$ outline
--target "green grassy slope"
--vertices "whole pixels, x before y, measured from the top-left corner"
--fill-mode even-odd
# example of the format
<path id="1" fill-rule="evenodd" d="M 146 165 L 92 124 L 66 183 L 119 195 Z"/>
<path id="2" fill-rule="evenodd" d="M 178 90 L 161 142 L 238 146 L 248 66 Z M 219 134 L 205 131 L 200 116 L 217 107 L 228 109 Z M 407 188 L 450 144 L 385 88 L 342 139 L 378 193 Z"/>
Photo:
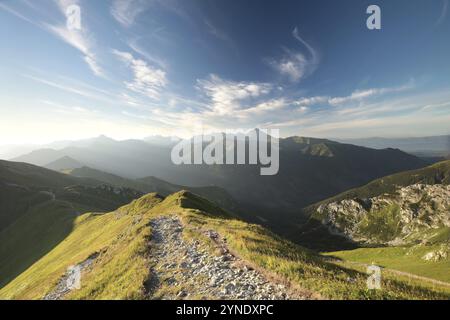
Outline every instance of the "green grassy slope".
<path id="1" fill-rule="evenodd" d="M 229 248 L 242 258 L 270 273 L 278 275 L 293 284 L 315 292 L 323 298 L 351 299 L 416 298 L 423 299 L 450 298 L 450 291 L 444 288 L 430 288 L 417 283 L 409 284 L 394 277 L 383 278 L 383 289 L 378 291 L 370 291 L 366 289 L 366 274 L 324 261 L 320 256 L 274 235 L 263 227 L 246 223 L 235 219 L 213 203 L 189 192 L 181 191 L 163 199 L 154 194 L 150 194 L 112 212 L 99 215 L 88 213 L 77 217 L 69 235 L 52 250 L 6 286 L 0 289 L 0 298 L 9 299 L 40 299 L 52 290 L 70 265 L 77 264 L 98 253 L 91 267 L 82 273 L 81 290 L 74 290 L 65 298 L 72 299 L 136 299 L 145 298 L 145 285 L 149 278 L 149 267 L 152 257 L 148 256 L 151 233 L 149 222 L 153 217 L 169 214 L 176 214 L 181 218 L 186 230 L 186 237 L 198 239 L 203 247 L 212 246 L 211 241 L 205 234 L 205 230 L 215 230 L 226 237 Z"/>

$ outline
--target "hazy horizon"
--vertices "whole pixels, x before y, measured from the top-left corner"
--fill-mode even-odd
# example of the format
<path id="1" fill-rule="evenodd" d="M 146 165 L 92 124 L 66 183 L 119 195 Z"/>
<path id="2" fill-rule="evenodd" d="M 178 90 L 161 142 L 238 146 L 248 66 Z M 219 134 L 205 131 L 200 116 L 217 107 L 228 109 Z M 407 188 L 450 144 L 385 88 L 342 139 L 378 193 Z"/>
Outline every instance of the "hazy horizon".
<path id="1" fill-rule="evenodd" d="M 0 146 L 4 147 L 13 146 L 44 146 L 57 143 L 68 142 L 74 142 L 87 140 L 91 140 L 103 137 L 117 141 L 140 140 L 144 140 L 153 138 L 172 139 L 170 138 L 179 139 L 189 139 L 193 137 L 198 134 L 193 134 L 185 137 L 165 135 L 156 134 L 139 137 L 118 138 L 102 133 L 94 136 L 82 137 L 71 139 L 56 139 L 33 143 L 29 142 L 7 143 L 2 143 L 0 139 Z M 389 140 L 398 139 L 418 139 L 434 137 L 439 137 L 450 136 L 450 133 L 446 133 L 433 135 L 417 136 L 401 136 L 403 135 L 395 136 L 360 136 L 348 138 L 346 137 L 314 136 L 305 135 L 300 133 L 301 134 L 285 135 L 279 135 L 283 139 L 295 136 L 302 137 L 333 140 L 339 141 L 342 140 L 353 140 L 376 139 L 385 139 Z M 224 133 L 219 131 L 207 132 L 210 133 Z"/>

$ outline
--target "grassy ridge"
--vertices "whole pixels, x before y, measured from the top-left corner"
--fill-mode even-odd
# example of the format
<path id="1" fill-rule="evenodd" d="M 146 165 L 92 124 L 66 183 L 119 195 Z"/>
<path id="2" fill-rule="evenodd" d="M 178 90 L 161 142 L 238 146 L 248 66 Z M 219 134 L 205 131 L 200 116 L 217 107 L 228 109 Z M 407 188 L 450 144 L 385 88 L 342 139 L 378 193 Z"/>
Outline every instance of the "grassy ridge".
<path id="1" fill-rule="evenodd" d="M 283 278 L 293 284 L 314 292 L 322 298 L 349 299 L 421 299 L 450 298 L 450 292 L 443 288 L 433 289 L 406 283 L 394 277 L 385 278 L 382 291 L 370 291 L 366 289 L 366 277 L 364 273 L 327 262 L 321 257 L 310 251 L 278 237 L 262 227 L 237 220 L 212 203 L 188 192 L 179 192 L 169 196 L 164 200 L 154 194 L 147 195 L 113 212 L 105 214 L 85 214 L 75 219 L 72 232 L 57 246 L 37 262 L 11 282 L 0 290 L 0 298 L 9 299 L 39 299 L 52 290 L 70 265 L 79 263 L 96 253 L 100 253 L 91 267 L 83 272 L 81 290 L 76 290 L 67 296 L 68 299 L 136 299 L 145 298 L 145 284 L 149 277 L 149 266 L 151 262 L 148 252 L 148 241 L 152 234 L 148 222 L 157 215 L 174 214 L 179 215 L 186 227 L 185 237 L 199 239 L 205 247 L 211 248 L 212 244 L 204 234 L 205 230 L 215 230 L 226 237 L 229 248 L 241 257 L 265 271 Z"/>

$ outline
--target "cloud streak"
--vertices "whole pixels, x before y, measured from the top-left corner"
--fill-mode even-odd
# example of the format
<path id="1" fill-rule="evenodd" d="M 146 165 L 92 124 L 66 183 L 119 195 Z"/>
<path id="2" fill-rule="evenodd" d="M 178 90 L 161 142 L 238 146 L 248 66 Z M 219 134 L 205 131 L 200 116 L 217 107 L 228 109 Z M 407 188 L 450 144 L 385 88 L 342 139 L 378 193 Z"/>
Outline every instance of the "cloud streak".
<path id="1" fill-rule="evenodd" d="M 269 60 L 269 64 L 282 75 L 288 77 L 291 81 L 296 82 L 311 75 L 315 71 L 319 64 L 320 60 L 320 56 L 316 49 L 315 49 L 300 37 L 297 26 L 292 32 L 292 36 L 305 48 L 308 54 L 306 55 L 299 51 L 294 51 L 289 49 L 285 49 L 285 56 L 279 60 L 271 59 Z"/>

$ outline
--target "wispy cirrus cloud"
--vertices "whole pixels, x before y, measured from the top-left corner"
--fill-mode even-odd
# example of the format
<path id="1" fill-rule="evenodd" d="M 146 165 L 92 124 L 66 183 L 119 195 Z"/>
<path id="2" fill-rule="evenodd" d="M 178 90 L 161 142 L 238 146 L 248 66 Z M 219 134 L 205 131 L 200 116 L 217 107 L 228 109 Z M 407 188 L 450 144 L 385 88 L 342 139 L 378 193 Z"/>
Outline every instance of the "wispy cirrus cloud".
<path id="1" fill-rule="evenodd" d="M 443 0 L 442 3 L 442 7 L 439 18 L 436 20 L 435 25 L 435 26 L 439 25 L 444 22 L 446 18 L 448 13 L 449 4 L 449 0 Z"/>
<path id="2" fill-rule="evenodd" d="M 204 20 L 204 23 L 206 27 L 206 30 L 208 33 L 224 43 L 238 54 L 238 48 L 234 40 L 224 31 L 220 29 L 216 26 L 210 21 L 208 20 Z"/>
<path id="3" fill-rule="evenodd" d="M 115 20 L 125 27 L 129 27 L 133 25 L 135 21 L 135 19 L 149 7 L 149 1 L 141 0 L 114 0 L 110 9 L 111 14 Z"/>
<path id="4" fill-rule="evenodd" d="M 371 97 L 378 96 L 391 93 L 401 92 L 412 88 L 413 84 L 411 83 L 406 85 L 398 87 L 388 88 L 374 88 L 363 90 L 357 90 L 353 92 L 348 96 L 330 98 L 328 101 L 330 105 L 340 105 L 351 102 L 360 101 Z"/>
<path id="5" fill-rule="evenodd" d="M 133 74 L 133 81 L 124 81 L 124 83 L 128 89 L 152 99 L 158 99 L 162 90 L 168 83 L 165 70 L 149 65 L 146 61 L 136 58 L 130 53 L 117 50 L 113 50 L 113 53 L 128 67 L 129 67 Z"/>
<path id="6" fill-rule="evenodd" d="M 18 11 L 11 7 L 5 4 L 0 2 L 0 9 L 1 9 L 12 14 L 17 17 L 29 23 L 39 26 L 39 24 L 31 19 L 27 17 Z"/>
<path id="7" fill-rule="evenodd" d="M 342 106 L 349 105 L 356 103 L 362 102 L 372 98 L 379 97 L 387 94 L 398 93 L 414 88 L 414 83 L 415 82 L 411 81 L 404 85 L 395 87 L 377 88 L 372 88 L 361 90 L 355 90 L 350 94 L 346 96 L 338 96 L 334 97 L 330 96 L 318 96 L 304 97 L 295 101 L 294 100 L 294 104 L 302 107 L 308 107 L 316 105 Z"/>
<path id="8" fill-rule="evenodd" d="M 297 26 L 292 32 L 292 36 L 307 50 L 307 55 L 297 50 L 285 49 L 284 57 L 280 59 L 268 59 L 268 63 L 277 71 L 282 75 L 287 76 L 291 81 L 296 82 L 311 75 L 315 71 L 319 64 L 320 60 L 320 56 L 317 50 L 307 43 L 299 34 Z"/>
<path id="9" fill-rule="evenodd" d="M 77 95 L 85 98 L 108 103 L 117 103 L 116 97 L 112 96 L 105 92 L 101 92 L 101 91 L 94 88 L 89 87 L 85 86 L 76 86 L 65 83 L 52 81 L 52 80 L 45 79 L 41 77 L 37 77 L 32 75 L 25 74 L 23 77 L 27 78 L 39 83 L 64 91 L 68 93 Z"/>

